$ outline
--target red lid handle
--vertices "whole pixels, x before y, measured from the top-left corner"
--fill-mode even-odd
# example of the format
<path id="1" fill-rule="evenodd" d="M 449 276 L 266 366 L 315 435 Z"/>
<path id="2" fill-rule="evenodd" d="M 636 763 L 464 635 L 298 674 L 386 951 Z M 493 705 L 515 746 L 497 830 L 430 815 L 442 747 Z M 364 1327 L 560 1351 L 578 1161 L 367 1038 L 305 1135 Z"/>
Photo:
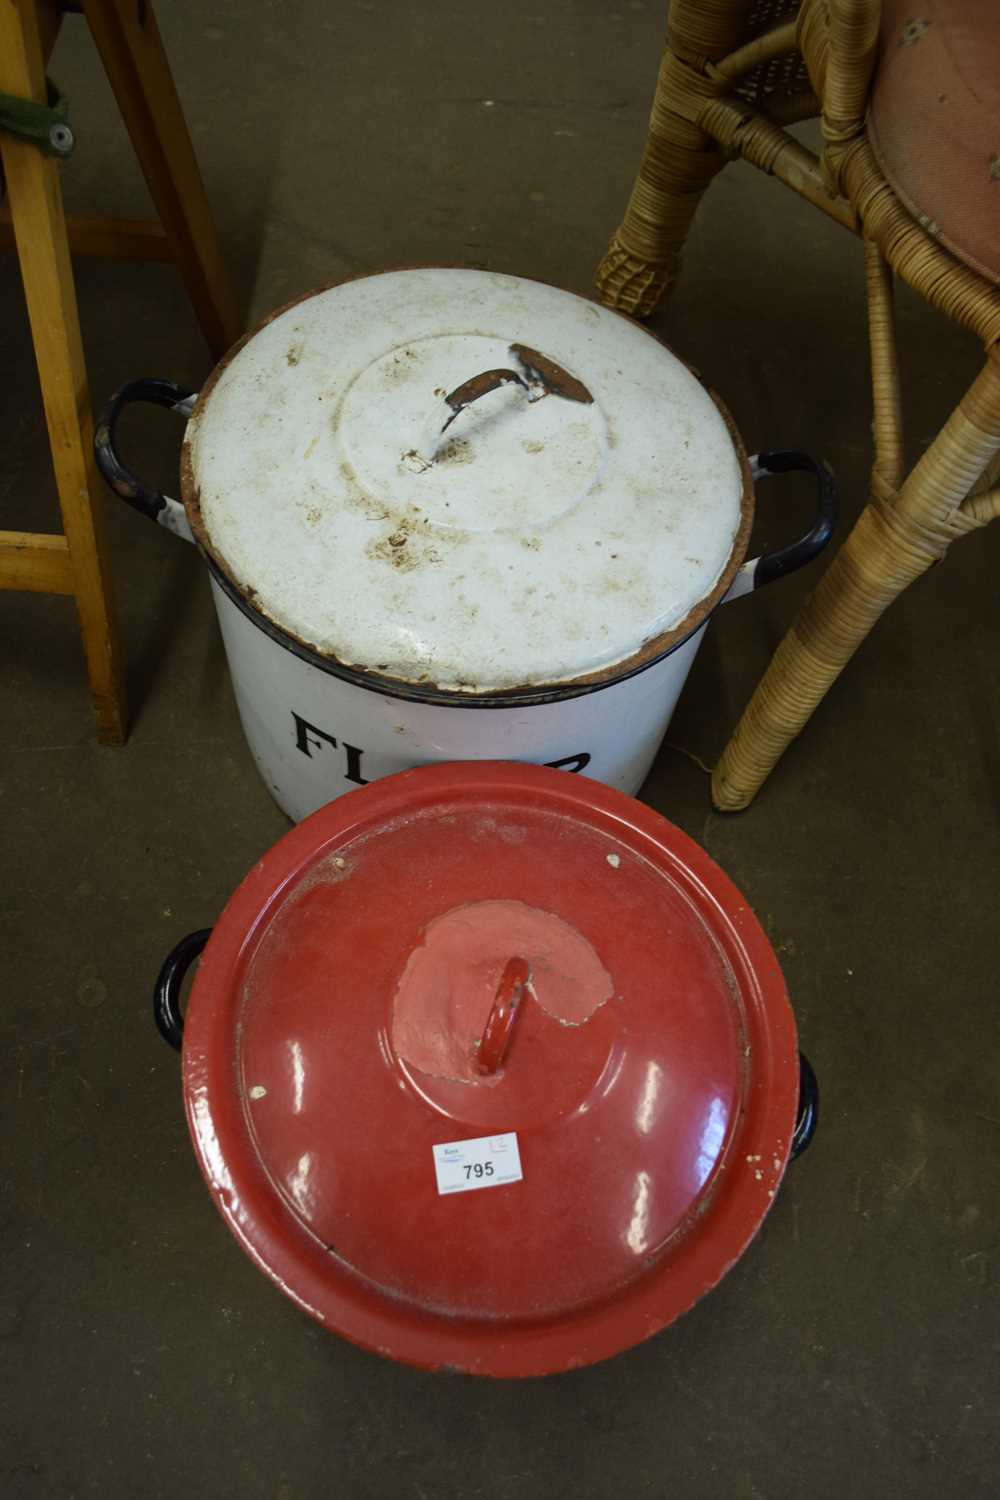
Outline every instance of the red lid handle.
<path id="1" fill-rule="evenodd" d="M 530 967 L 522 957 L 512 957 L 506 964 L 497 989 L 496 996 L 477 1051 L 477 1066 L 482 1074 L 493 1074 L 498 1070 L 506 1053 L 516 1016 L 525 988 L 530 978 Z"/>

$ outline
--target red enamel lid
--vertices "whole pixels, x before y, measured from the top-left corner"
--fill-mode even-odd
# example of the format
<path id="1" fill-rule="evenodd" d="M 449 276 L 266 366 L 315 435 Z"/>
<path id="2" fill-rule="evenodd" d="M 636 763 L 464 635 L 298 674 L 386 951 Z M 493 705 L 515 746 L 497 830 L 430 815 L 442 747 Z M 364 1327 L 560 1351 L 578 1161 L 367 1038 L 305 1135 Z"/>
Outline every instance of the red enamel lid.
<path id="1" fill-rule="evenodd" d="M 329 1328 L 372 1350 L 419 1365 L 503 1376 L 537 1375 L 598 1361 L 662 1329 L 716 1283 L 749 1242 L 769 1208 L 788 1159 L 799 1087 L 795 1024 L 772 948 L 737 890 L 699 847 L 649 808 L 582 776 L 510 763 L 466 763 L 405 772 L 338 799 L 295 828 L 262 859 L 232 897 L 205 951 L 191 996 L 184 1038 L 184 1088 L 189 1124 L 202 1169 L 225 1220 L 248 1253 L 296 1303 Z"/>

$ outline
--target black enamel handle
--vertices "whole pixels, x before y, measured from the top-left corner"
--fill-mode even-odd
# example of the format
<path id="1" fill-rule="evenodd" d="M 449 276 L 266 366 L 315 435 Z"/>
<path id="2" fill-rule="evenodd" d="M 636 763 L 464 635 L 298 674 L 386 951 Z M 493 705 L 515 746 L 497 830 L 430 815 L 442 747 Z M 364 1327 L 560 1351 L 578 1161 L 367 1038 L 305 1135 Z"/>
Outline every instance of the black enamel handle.
<path id="1" fill-rule="evenodd" d="M 110 398 L 101 412 L 94 436 L 95 457 L 100 472 L 113 491 L 142 514 L 161 524 L 169 524 L 168 517 L 171 511 L 180 508 L 178 503 L 160 491 L 148 486 L 121 460 L 116 447 L 117 427 L 122 411 L 129 405 L 144 402 L 175 411 L 186 417 L 190 415 L 192 399 L 196 393 L 169 380 L 156 378 L 147 378 L 130 382 L 119 388 Z"/>
<path id="2" fill-rule="evenodd" d="M 756 455 L 752 461 L 756 476 L 806 471 L 814 476 L 817 486 L 818 514 L 813 526 L 802 537 L 784 547 L 764 553 L 758 560 L 754 571 L 753 584 L 755 589 L 798 569 L 813 560 L 830 541 L 837 518 L 837 492 L 833 474 L 824 461 L 797 450 L 769 450 Z"/>
<path id="3" fill-rule="evenodd" d="M 154 1018 L 161 1035 L 176 1050 L 181 1051 L 184 1021 L 180 1006 L 180 996 L 185 976 L 192 962 L 201 954 L 211 935 L 212 928 L 192 932 L 179 941 L 165 959 L 155 983 L 153 999 Z"/>
<path id="4" fill-rule="evenodd" d="M 812 1141 L 818 1121 L 819 1105 L 819 1091 L 815 1073 L 807 1058 L 800 1051 L 799 1058 L 800 1077 L 798 1107 L 789 1160 L 794 1160 L 804 1152 Z"/>

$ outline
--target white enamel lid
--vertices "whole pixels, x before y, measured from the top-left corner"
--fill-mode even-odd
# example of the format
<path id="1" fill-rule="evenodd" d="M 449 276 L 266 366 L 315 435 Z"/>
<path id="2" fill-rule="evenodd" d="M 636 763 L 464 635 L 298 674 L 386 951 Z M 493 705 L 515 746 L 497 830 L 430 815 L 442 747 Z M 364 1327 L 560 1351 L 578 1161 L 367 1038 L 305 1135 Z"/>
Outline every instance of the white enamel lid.
<path id="1" fill-rule="evenodd" d="M 738 563 L 745 543 L 744 462 L 718 405 L 681 361 L 643 329 L 583 298 L 524 279 L 472 270 L 430 269 L 376 274 L 311 295 L 272 317 L 219 366 L 195 408 L 185 438 L 184 495 L 195 532 L 232 584 L 277 626 L 336 663 L 407 682 L 476 693 L 563 682 L 612 668 L 678 627 L 692 628 Z"/>

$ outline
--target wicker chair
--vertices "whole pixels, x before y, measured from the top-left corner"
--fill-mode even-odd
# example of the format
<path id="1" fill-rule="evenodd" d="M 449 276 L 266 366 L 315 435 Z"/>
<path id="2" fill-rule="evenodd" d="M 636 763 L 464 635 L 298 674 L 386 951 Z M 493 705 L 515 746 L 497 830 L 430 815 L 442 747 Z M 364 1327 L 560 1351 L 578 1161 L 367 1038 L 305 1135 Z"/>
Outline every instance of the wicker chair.
<path id="1" fill-rule="evenodd" d="M 684 239 L 704 190 L 728 160 L 741 157 L 784 183 L 864 241 L 874 405 L 875 453 L 868 504 L 773 658 L 713 775 L 712 798 L 721 811 L 745 808 L 887 606 L 963 535 L 1000 515 L 1000 90 L 1000 7 L 995 0 L 921 0 L 919 11 L 897 0 L 673 0 L 645 154 L 626 214 L 598 271 L 598 289 L 605 303 L 636 316 L 651 314 L 674 280 Z M 905 477 L 893 302 L 893 274 L 984 341 L 986 365 L 915 468 Z M 824 147 L 819 158 L 792 137 L 785 126 L 820 114 Z"/>

